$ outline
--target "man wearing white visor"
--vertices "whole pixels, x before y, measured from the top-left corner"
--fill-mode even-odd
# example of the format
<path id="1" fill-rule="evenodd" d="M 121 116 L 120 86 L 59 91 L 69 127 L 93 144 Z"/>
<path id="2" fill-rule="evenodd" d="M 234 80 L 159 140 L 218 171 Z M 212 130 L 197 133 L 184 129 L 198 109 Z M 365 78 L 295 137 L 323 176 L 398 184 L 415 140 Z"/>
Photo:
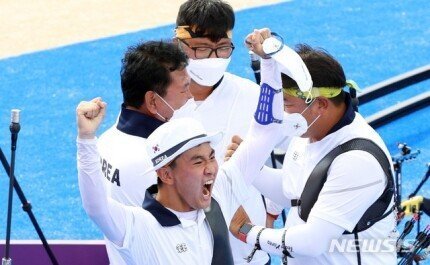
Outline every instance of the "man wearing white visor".
<path id="1" fill-rule="evenodd" d="M 239 207 L 250 196 L 251 178 L 257 174 L 276 144 L 285 137 L 284 132 L 296 129 L 290 124 L 283 123 L 283 103 L 280 74 L 275 60 L 266 60 L 262 68 L 262 86 L 257 110 L 247 138 L 232 158 L 218 169 L 213 146 L 222 136 L 220 133 L 208 134 L 201 124 L 195 120 L 186 118 L 173 120 L 160 126 L 147 139 L 146 149 L 157 175 L 158 184 L 148 188 L 142 207 L 127 207 L 107 197 L 104 189 L 102 173 L 100 169 L 95 134 L 105 112 L 106 104 L 98 98 L 88 102 L 81 102 L 77 108 L 78 136 L 77 142 L 78 152 L 78 170 L 79 184 L 84 208 L 89 216 L 98 226 L 109 240 L 114 243 L 127 264 L 234 264 L 229 248 L 227 228 L 233 215 Z M 220 207 L 221 211 L 216 224 L 212 224 L 204 209 Z M 250 261 L 255 253 L 254 253 L 248 257 Z"/>

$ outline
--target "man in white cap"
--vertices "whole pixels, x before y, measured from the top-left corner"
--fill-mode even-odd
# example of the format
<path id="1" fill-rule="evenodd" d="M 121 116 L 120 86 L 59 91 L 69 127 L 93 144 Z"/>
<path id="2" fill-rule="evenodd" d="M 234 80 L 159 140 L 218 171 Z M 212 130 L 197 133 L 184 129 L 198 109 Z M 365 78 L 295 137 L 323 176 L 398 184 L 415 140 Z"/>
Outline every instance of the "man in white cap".
<path id="1" fill-rule="evenodd" d="M 78 146 L 78 160 L 79 182 L 84 209 L 108 239 L 116 245 L 127 264 L 232 264 L 232 259 L 226 262 L 221 261 L 214 263 L 212 261 L 219 235 L 214 234 L 203 210 L 210 206 L 212 200 L 216 200 L 222 209 L 225 231 L 231 218 L 241 202 L 247 200 L 249 186 L 242 175 L 260 170 L 270 151 L 271 142 L 277 137 L 271 137 L 270 130 L 279 125 L 261 126 L 248 147 L 244 146 L 243 153 L 239 152 L 219 170 L 214 151 L 210 144 L 219 141 L 221 133 L 209 135 L 198 121 L 188 118 L 179 119 L 164 124 L 149 136 L 147 149 L 158 177 L 158 184 L 149 188 L 142 207 L 127 207 L 106 197 L 94 135 L 104 113 L 106 105 L 99 98 L 89 102 L 82 102 L 77 109 L 79 131 Z M 260 139 L 264 135 L 270 137 L 267 141 Z M 260 155 L 251 157 L 255 152 Z M 216 179 L 217 186 L 213 185 Z"/>
<path id="2" fill-rule="evenodd" d="M 99 164 L 95 133 L 104 115 L 106 104 L 99 99 L 95 99 L 90 102 L 81 102 L 77 108 L 78 132 L 78 168 L 79 184 L 84 208 L 89 216 L 98 226 L 109 240 L 114 243 L 124 259 L 129 264 L 232 264 L 232 256 L 216 251 L 228 248 L 227 235 L 214 228 L 206 216 L 203 209 L 217 205 L 221 208 L 223 221 L 220 225 L 226 230 L 231 219 L 241 203 L 247 200 L 249 195 L 250 178 L 260 170 L 276 143 L 286 136 L 281 133 L 295 128 L 283 123 L 283 103 L 280 74 L 274 61 L 267 59 L 262 69 L 262 86 L 260 100 L 250 132 L 244 142 L 234 156 L 218 170 L 218 166 L 212 144 L 217 142 L 222 135 L 218 133 L 209 135 L 200 123 L 192 119 L 180 119 L 171 121 L 160 126 L 148 137 L 146 148 L 158 177 L 158 184 L 148 188 L 142 207 L 127 207 L 107 197 L 104 189 L 102 173 Z M 217 185 L 213 186 L 216 179 Z"/>

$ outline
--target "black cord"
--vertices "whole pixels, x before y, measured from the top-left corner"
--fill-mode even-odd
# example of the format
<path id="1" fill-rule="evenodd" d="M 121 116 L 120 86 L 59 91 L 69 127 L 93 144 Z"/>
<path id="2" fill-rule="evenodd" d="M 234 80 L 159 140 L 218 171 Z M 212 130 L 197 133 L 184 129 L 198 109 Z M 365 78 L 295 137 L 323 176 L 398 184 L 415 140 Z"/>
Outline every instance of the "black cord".
<path id="1" fill-rule="evenodd" d="M 257 250 L 261 250 L 260 240 L 260 236 L 262 232 L 263 231 L 267 228 L 263 227 L 258 233 L 256 238 L 256 242 L 252 251 L 249 256 L 244 259 L 249 263 L 252 261 L 253 257 L 255 254 Z"/>
<path id="2" fill-rule="evenodd" d="M 283 252 L 282 260 L 282 264 L 284 265 L 288 264 L 288 257 L 293 258 L 287 249 L 285 242 L 285 238 L 287 229 L 286 228 L 283 232 L 282 239 L 282 250 L 283 248 L 282 254 Z"/>

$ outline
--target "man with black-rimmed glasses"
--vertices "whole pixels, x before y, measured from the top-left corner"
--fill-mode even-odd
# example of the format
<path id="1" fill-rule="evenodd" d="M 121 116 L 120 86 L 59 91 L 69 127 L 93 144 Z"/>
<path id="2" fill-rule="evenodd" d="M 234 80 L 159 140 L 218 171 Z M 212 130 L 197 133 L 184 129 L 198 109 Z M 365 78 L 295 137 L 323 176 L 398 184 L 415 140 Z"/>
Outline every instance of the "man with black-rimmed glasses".
<path id="1" fill-rule="evenodd" d="M 189 58 L 189 63 L 186 69 L 191 78 L 190 90 L 198 106 L 193 117 L 199 120 L 208 131 L 224 131 L 223 139 L 214 147 L 218 162 L 223 164 L 223 156 L 233 135 L 245 136 L 251 123 L 253 113 L 256 107 L 259 91 L 258 85 L 250 80 L 225 72 L 231 60 L 231 56 L 234 51 L 234 45 L 232 40 L 233 30 L 235 23 L 235 15 L 231 6 L 225 2 L 218 0 L 189 0 L 182 4 L 177 15 L 174 40 Z M 261 194 L 252 187 L 252 196 L 243 206 L 253 221 L 262 225 L 266 225 L 266 210 Z M 253 248 L 231 236 L 230 238 L 235 264 L 245 264 L 245 258 Z M 264 253 L 257 253 L 251 264 L 266 264 L 270 258 Z"/>

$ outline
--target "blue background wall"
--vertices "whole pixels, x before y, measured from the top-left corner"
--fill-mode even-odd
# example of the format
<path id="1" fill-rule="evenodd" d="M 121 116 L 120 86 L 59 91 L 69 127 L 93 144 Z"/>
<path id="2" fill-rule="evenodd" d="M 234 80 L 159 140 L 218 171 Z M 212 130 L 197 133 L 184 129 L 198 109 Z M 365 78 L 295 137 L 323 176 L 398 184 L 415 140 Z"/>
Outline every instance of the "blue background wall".
<path id="1" fill-rule="evenodd" d="M 91 239 L 102 238 L 101 234 L 86 216 L 82 208 L 78 190 L 75 154 L 75 108 L 79 101 L 101 96 L 108 102 L 108 114 L 100 131 L 104 131 L 113 124 L 122 100 L 119 79 L 120 61 L 127 46 L 142 40 L 171 38 L 174 25 L 161 27 L 89 42 L 81 43 L 7 59 L 0 60 L 0 146 L 9 160 L 10 156 L 10 108 L 22 109 L 21 118 L 22 129 L 19 135 L 16 165 L 16 175 L 27 197 L 33 204 L 35 213 L 48 239 Z M 325 48 L 341 62 L 349 79 L 353 79 L 363 88 L 391 77 L 430 63 L 430 0 L 403 1 L 351 1 L 294 1 L 237 12 L 237 20 L 233 39 L 237 47 L 228 71 L 253 79 L 248 53 L 242 45 L 245 35 L 255 28 L 268 27 L 282 35 L 289 47 L 301 42 Z M 392 154 L 397 154 L 396 142 L 407 142 L 410 146 L 421 149 L 422 153 L 415 161 L 404 164 L 403 188 L 405 196 L 413 190 L 426 171 L 425 163 L 430 162 L 430 129 L 428 116 L 430 108 L 426 108 L 383 127 L 378 130 L 385 140 Z M 362 106 L 360 111 L 366 116 L 430 89 L 430 80 L 402 90 Z M 12 233 L 12 239 L 38 239 L 25 213 L 20 210 L 19 200 L 15 196 Z M 5 228 L 6 218 L 8 181 L 4 171 L 0 169 L 0 227 Z M 421 194 L 430 196 L 428 183 L 423 188 Z M 6 229 L 0 229 L 0 238 L 4 238 Z"/>

